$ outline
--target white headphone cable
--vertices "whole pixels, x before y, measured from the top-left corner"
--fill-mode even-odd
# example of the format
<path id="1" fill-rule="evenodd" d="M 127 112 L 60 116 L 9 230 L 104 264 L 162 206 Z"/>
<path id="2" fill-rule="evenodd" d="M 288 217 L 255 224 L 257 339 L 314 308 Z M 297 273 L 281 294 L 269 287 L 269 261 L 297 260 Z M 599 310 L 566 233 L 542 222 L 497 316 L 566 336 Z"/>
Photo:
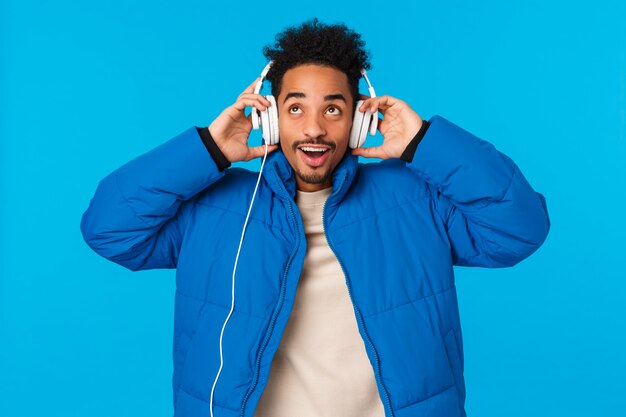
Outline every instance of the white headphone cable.
<path id="1" fill-rule="evenodd" d="M 223 358 L 222 343 L 224 331 L 234 309 L 235 297 L 235 277 L 239 256 L 248 222 L 251 211 L 260 181 L 263 169 L 268 152 L 268 143 L 265 141 L 265 151 L 258 177 L 251 201 L 244 224 L 240 240 L 232 275 L 231 298 L 231 308 L 225 320 L 221 330 L 219 343 L 220 359 L 220 365 L 211 390 L 210 403 L 210 416 L 213 417 L 213 397 L 215 388 L 223 366 Z"/>

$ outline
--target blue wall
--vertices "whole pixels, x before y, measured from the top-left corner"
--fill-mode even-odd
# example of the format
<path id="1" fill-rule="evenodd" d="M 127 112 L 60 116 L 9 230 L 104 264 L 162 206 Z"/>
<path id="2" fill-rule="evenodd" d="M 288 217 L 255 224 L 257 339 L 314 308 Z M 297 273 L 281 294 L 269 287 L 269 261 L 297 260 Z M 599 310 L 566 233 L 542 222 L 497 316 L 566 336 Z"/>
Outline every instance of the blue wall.
<path id="1" fill-rule="evenodd" d="M 548 240 L 535 255 L 510 270 L 458 269 L 457 279 L 466 353 L 467 410 L 470 416 L 626 416 L 626 361 L 624 244 L 626 189 L 626 32 L 623 27 L 626 7 L 618 1 L 423 2 L 235 2 L 234 6 L 209 2 L 122 1 L 48 2 L 5 0 L 0 6 L 0 416 L 168 416 L 172 414 L 170 382 L 174 271 L 131 272 L 96 255 L 83 242 L 78 225 L 99 180 L 117 167 L 193 125 L 206 125 L 256 77 L 265 64 L 261 50 L 282 28 L 315 16 L 330 22 L 344 21 L 363 35 L 374 61 L 370 76 L 378 92 L 402 98 L 424 117 L 440 114 L 490 142 L 517 162 L 533 186 L 546 196 L 553 226 Z"/>

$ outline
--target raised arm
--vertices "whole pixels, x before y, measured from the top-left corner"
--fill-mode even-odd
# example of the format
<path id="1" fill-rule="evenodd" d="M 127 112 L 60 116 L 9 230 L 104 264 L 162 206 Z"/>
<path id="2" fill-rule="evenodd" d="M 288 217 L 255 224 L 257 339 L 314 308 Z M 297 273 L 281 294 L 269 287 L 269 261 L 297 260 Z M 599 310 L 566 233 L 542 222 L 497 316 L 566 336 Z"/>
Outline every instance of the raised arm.
<path id="1" fill-rule="evenodd" d="M 85 241 L 98 254 L 131 270 L 162 268 L 175 268 L 188 216 L 188 202 L 195 195 L 223 176 L 205 147 L 195 126 L 145 154 L 130 161 L 101 180 L 89 205 L 82 217 L 80 227 Z"/>
<path id="2" fill-rule="evenodd" d="M 80 227 L 85 241 L 98 254 L 131 270 L 139 270 L 159 268 L 176 268 L 180 249 L 192 206 L 194 196 L 222 177 L 226 168 L 233 162 L 249 160 L 264 155 L 264 146 L 248 147 L 248 138 L 253 125 L 243 112 L 249 105 L 263 111 L 269 103 L 263 96 L 253 93 L 256 80 L 237 98 L 235 103 L 228 107 L 206 128 L 191 128 L 147 153 L 127 163 L 101 180 L 89 205 L 82 217 Z M 277 145 L 270 145 L 268 151 L 276 151 Z"/>
<path id="3" fill-rule="evenodd" d="M 435 115 L 430 121 L 430 125 L 408 166 L 424 179 L 430 186 L 441 214 L 445 221 L 453 252 L 453 260 L 456 265 L 494 267 L 512 266 L 532 254 L 544 241 L 548 233 L 550 224 L 544 197 L 533 190 L 517 166 L 510 158 L 496 150 L 492 144 L 478 138 L 443 118 Z"/>
<path id="4" fill-rule="evenodd" d="M 445 119 L 436 115 L 427 123 L 404 102 L 389 96 L 367 99 L 360 110 L 381 111 L 386 118 L 378 123 L 385 140 L 381 146 L 354 150 L 353 154 L 367 157 L 390 158 L 400 158 L 406 161 L 409 168 L 426 181 L 431 189 L 437 209 L 444 220 L 451 245 L 453 261 L 457 265 L 493 267 L 512 266 L 532 254 L 543 242 L 548 234 L 550 223 L 544 197 L 533 190 L 515 163 L 508 157 L 495 149 L 492 144 L 480 139 Z"/>

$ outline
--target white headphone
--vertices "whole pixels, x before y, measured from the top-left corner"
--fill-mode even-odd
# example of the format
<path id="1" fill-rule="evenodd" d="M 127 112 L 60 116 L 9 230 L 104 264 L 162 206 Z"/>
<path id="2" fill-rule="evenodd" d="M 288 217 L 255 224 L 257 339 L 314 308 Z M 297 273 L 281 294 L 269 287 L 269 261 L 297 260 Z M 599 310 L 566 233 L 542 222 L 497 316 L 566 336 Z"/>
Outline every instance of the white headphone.
<path id="1" fill-rule="evenodd" d="M 275 98 L 271 95 L 264 96 L 272 104 L 263 111 L 253 108 L 251 117 L 254 130 L 262 129 L 262 137 L 268 145 L 279 144 L 279 132 L 277 107 Z M 358 110 L 364 100 L 357 101 L 350 134 L 349 147 L 353 149 L 363 146 L 367 136 L 367 131 L 373 137 L 376 133 L 378 122 L 378 115 L 368 111 L 364 112 Z M 264 80 L 273 62 L 271 60 L 262 71 L 261 76 L 254 89 L 254 94 L 259 94 Z M 368 85 L 368 89 L 371 97 L 376 97 L 376 93 L 367 76 L 365 69 L 361 69 L 361 73 Z"/>

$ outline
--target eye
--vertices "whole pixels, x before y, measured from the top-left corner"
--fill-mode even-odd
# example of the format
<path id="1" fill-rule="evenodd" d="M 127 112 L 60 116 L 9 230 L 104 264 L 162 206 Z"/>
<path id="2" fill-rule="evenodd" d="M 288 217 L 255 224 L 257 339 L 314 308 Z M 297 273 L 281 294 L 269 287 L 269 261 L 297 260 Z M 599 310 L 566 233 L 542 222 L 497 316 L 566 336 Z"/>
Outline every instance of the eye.
<path id="1" fill-rule="evenodd" d="M 341 111 L 338 107 L 334 106 L 332 106 L 327 109 L 327 112 L 332 115 L 338 115 L 342 112 Z"/>
<path id="2" fill-rule="evenodd" d="M 289 113 L 294 114 L 298 114 L 300 109 L 298 106 L 293 106 L 289 108 Z M 295 110 L 297 111 L 294 111 Z"/>

